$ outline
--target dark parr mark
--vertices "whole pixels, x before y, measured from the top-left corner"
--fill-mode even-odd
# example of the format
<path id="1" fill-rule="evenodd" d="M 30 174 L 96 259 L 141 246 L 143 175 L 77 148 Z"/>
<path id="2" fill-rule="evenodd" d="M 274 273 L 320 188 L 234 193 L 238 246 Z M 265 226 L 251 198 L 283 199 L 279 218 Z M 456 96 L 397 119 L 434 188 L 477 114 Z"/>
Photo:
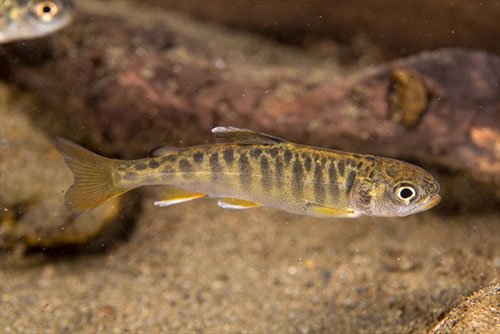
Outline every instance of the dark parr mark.
<path id="1" fill-rule="evenodd" d="M 337 168 L 340 176 L 342 177 L 344 176 L 345 166 L 345 162 L 342 160 L 340 160 L 337 165 Z"/>
<path id="2" fill-rule="evenodd" d="M 163 177 L 169 177 L 176 173 L 175 169 L 170 166 L 167 166 L 163 168 L 161 172 Z"/>
<path id="3" fill-rule="evenodd" d="M 213 153 L 210 157 L 210 165 L 212 174 L 212 178 L 214 181 L 217 180 L 218 177 L 221 170 L 219 163 L 219 158 L 218 153 Z"/>
<path id="4" fill-rule="evenodd" d="M 136 170 L 143 170 L 147 168 L 147 165 L 143 163 L 138 163 L 134 166 Z"/>
<path id="5" fill-rule="evenodd" d="M 174 162 L 176 161 L 178 156 L 176 155 L 178 154 L 172 154 L 167 156 L 166 156 L 162 159 L 165 161 Z"/>
<path id="6" fill-rule="evenodd" d="M 335 162 L 331 161 L 329 167 L 328 171 L 329 183 L 330 191 L 332 199 L 337 198 L 338 196 L 338 186 L 337 175 L 334 163 Z"/>
<path id="7" fill-rule="evenodd" d="M 234 158 L 234 153 L 233 149 L 227 149 L 223 151 L 223 158 L 227 165 L 230 166 L 232 165 Z"/>
<path id="8" fill-rule="evenodd" d="M 238 164 L 239 166 L 240 178 L 240 182 L 242 186 L 246 188 L 250 185 L 251 181 L 251 177 L 250 172 L 251 174 L 251 169 L 247 155 L 243 152 L 240 156 Z"/>
<path id="9" fill-rule="evenodd" d="M 358 162 L 358 163 L 356 167 L 358 170 L 361 169 L 361 168 L 363 164 L 363 162 L 362 161 Z"/>
<path id="10" fill-rule="evenodd" d="M 278 188 L 280 188 L 281 187 L 283 182 L 282 178 L 283 174 L 283 164 L 281 158 L 278 156 L 275 161 L 275 170 L 276 180 Z"/>
<path id="11" fill-rule="evenodd" d="M 150 159 L 149 165 L 148 163 L 149 168 L 154 169 L 158 168 L 160 165 L 160 164 L 157 160 L 153 159 L 151 161 Z"/>
<path id="12" fill-rule="evenodd" d="M 193 158 L 194 162 L 198 164 L 202 163 L 203 162 L 204 154 L 203 152 L 196 152 L 195 154 L 194 152 Z"/>
<path id="13" fill-rule="evenodd" d="M 365 156 L 364 158 L 369 161 L 373 161 L 371 162 L 375 161 L 375 158 L 371 156 Z"/>
<path id="14" fill-rule="evenodd" d="M 314 178 L 314 188 L 315 198 L 318 203 L 323 203 L 325 199 L 325 192 L 324 185 L 323 172 L 322 167 L 320 163 L 316 163 L 315 165 Z"/>
<path id="15" fill-rule="evenodd" d="M 310 156 L 308 155 L 306 155 L 304 163 L 304 168 L 305 166 L 306 171 L 310 171 L 312 166 L 312 160 Z"/>
<path id="16" fill-rule="evenodd" d="M 261 175 L 262 175 L 261 180 L 264 190 L 269 190 L 271 186 L 271 180 L 272 180 L 269 176 L 269 163 L 267 158 L 265 155 L 261 157 L 260 161 Z"/>
<path id="17" fill-rule="evenodd" d="M 356 174 L 356 172 L 355 171 L 351 171 L 348 176 L 346 182 L 346 194 L 350 194 L 351 189 L 353 186 Z"/>
<path id="18" fill-rule="evenodd" d="M 253 149 L 250 154 L 253 158 L 258 159 L 262 153 L 262 149 L 258 148 L 254 149 Z"/>
<path id="19" fill-rule="evenodd" d="M 297 198 L 302 196 L 303 188 L 303 168 L 298 156 L 297 156 L 294 162 L 292 171 L 293 171 L 292 187 L 293 189 L 294 194 Z"/>
<path id="20" fill-rule="evenodd" d="M 292 158 L 292 153 L 288 148 L 286 151 L 285 149 L 284 156 L 284 161 L 286 165 L 288 165 Z"/>
<path id="21" fill-rule="evenodd" d="M 357 159 L 360 159 L 361 157 L 361 156 L 357 154 L 353 154 L 353 157 Z"/>
<path id="22" fill-rule="evenodd" d="M 179 170 L 180 168 L 181 172 L 188 173 L 192 171 L 192 167 L 191 163 L 190 163 L 185 159 L 183 159 L 179 161 Z"/>
<path id="23" fill-rule="evenodd" d="M 272 149 L 268 149 L 267 152 L 274 158 L 278 155 L 279 151 L 278 148 L 270 148 Z"/>

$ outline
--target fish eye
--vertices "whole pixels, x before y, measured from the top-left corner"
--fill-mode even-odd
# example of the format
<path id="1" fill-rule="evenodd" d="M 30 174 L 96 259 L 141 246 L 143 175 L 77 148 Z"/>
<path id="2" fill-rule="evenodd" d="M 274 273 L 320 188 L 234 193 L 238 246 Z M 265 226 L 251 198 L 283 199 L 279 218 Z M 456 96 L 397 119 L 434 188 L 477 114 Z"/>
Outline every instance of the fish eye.
<path id="1" fill-rule="evenodd" d="M 42 1 L 36 5 L 35 10 L 36 15 L 40 18 L 41 21 L 46 22 L 50 22 L 53 18 L 59 12 L 59 8 L 55 2 L 51 1 Z"/>
<path id="2" fill-rule="evenodd" d="M 410 186 L 406 185 L 402 186 L 400 186 L 397 190 L 397 195 L 399 199 L 405 202 L 409 202 L 411 199 L 415 197 L 416 193 L 414 188 Z"/>

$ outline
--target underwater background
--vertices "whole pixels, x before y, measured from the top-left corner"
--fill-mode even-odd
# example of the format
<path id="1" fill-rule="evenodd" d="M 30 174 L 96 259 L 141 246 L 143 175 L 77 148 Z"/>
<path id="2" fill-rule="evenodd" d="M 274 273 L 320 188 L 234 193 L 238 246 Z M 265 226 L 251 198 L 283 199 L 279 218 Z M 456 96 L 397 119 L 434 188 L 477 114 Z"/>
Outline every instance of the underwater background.
<path id="1" fill-rule="evenodd" d="M 220 0 L 198 1 L 84 1 L 76 1 L 73 20 L 43 36 L 37 36 L 37 25 L 27 30 L 29 35 L 0 44 L 0 332 L 63 333 L 86 332 L 257 333 L 498 333 L 500 329 L 500 48 L 500 2 L 428 1 L 280 1 Z M 427 168 L 441 185 L 442 202 L 431 210 L 407 217 L 338 219 L 323 219 L 296 215 L 272 209 L 223 210 L 214 199 L 203 199 L 164 208 L 152 206 L 161 190 L 151 187 L 138 189 L 79 216 L 70 216 L 64 205 L 64 193 L 72 182 L 72 175 L 54 146 L 55 137 L 66 137 L 104 156 L 125 159 L 139 159 L 158 146 L 182 147 L 214 142 L 211 129 L 216 126 L 236 126 L 268 133 L 297 143 L 396 158 Z M 0 0 L 0 5 L 29 6 L 27 1 Z M 0 20 L 0 31 L 9 27 L 4 15 Z"/>

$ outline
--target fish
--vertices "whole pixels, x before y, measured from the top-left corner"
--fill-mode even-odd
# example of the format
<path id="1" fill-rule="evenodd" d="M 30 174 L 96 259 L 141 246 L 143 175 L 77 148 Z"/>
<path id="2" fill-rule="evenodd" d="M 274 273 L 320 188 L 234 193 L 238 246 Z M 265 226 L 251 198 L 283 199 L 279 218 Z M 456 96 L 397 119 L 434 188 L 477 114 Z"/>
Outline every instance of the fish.
<path id="1" fill-rule="evenodd" d="M 211 132 L 215 135 L 215 143 L 182 148 L 161 147 L 152 151 L 149 157 L 136 160 L 109 159 L 96 154 L 66 139 L 56 138 L 56 146 L 74 175 L 74 184 L 66 191 L 65 199 L 68 210 L 74 214 L 90 210 L 113 197 L 142 186 L 162 185 L 162 197 L 153 203 L 157 206 L 164 207 L 208 196 L 218 198 L 218 206 L 228 209 L 246 209 L 260 207 L 270 207 L 293 213 L 318 217 L 405 216 L 427 210 L 440 202 L 439 184 L 430 173 L 419 167 L 402 161 L 372 155 L 352 153 L 297 144 L 266 134 L 234 127 L 214 127 Z"/>
<path id="2" fill-rule="evenodd" d="M 73 0 L 0 0 L 0 44 L 7 43 L 18 40 L 23 40 L 37 38 L 49 34 L 66 26 L 72 21 L 75 11 L 75 6 Z"/>

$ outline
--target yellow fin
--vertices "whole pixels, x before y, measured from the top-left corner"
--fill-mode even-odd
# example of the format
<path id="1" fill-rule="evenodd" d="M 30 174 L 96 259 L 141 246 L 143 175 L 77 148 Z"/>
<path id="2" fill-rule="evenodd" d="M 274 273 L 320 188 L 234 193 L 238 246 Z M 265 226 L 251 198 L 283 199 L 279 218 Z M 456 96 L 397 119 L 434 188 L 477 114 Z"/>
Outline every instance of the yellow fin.
<path id="1" fill-rule="evenodd" d="M 246 209 L 250 208 L 259 207 L 262 205 L 260 204 L 244 200 L 236 199 L 221 199 L 218 201 L 218 205 L 223 208 L 228 209 Z"/>
<path id="2" fill-rule="evenodd" d="M 308 205 L 308 210 L 316 216 L 319 217 L 347 217 L 351 218 L 358 217 L 360 214 L 352 210 L 344 210 L 331 208 L 311 203 L 311 204 Z"/>
<path id="3" fill-rule="evenodd" d="M 250 144 L 273 145 L 287 142 L 285 140 L 262 133 L 256 132 L 251 130 L 233 127 L 216 127 L 211 130 L 214 135 L 215 135 L 216 143 L 233 143 Z"/>
<path id="4" fill-rule="evenodd" d="M 112 177 L 112 171 L 123 162 L 118 160 L 110 159 L 100 156 L 68 140 L 61 138 L 56 138 L 56 148 L 63 156 L 74 175 L 74 183 L 67 191 L 65 197 L 65 203 L 68 209 L 71 213 L 76 214 L 90 210 L 113 197 L 117 196 L 133 188 L 118 188 L 113 184 Z"/>
<path id="5" fill-rule="evenodd" d="M 159 201 L 155 201 L 153 205 L 163 207 L 181 203 L 199 198 L 206 196 L 206 194 L 196 193 L 189 191 L 177 188 L 170 186 L 163 186 L 159 192 L 163 199 Z"/>

